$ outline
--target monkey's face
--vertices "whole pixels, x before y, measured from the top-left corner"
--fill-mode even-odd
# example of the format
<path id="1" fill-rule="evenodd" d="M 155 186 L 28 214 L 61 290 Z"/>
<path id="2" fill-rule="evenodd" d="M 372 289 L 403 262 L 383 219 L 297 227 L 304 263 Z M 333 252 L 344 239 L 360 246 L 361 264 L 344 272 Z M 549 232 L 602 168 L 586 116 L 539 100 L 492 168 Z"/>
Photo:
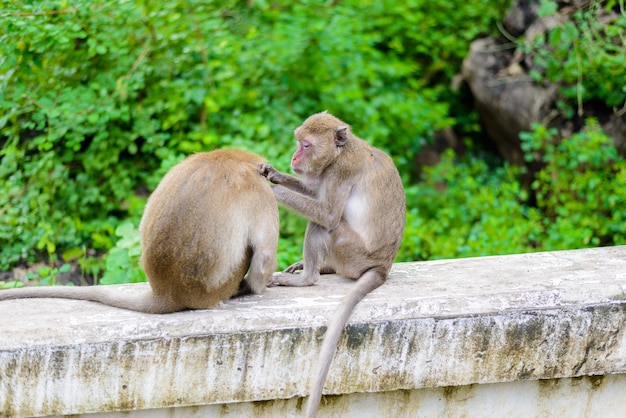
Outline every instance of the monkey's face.
<path id="1" fill-rule="evenodd" d="M 292 157 L 291 166 L 294 172 L 301 175 L 305 175 L 309 171 L 307 162 L 311 160 L 313 151 L 313 146 L 311 142 L 305 139 L 299 140 L 297 142 L 297 149 Z"/>
<path id="2" fill-rule="evenodd" d="M 332 160 L 337 152 L 331 134 L 328 138 L 324 135 L 314 135 L 309 132 L 296 131 L 297 147 L 291 161 L 291 167 L 296 174 L 311 177 L 315 177 L 319 176 Z"/>
<path id="3" fill-rule="evenodd" d="M 348 126 L 333 116 L 326 112 L 322 112 L 311 116 L 299 127 L 294 131 L 294 135 L 297 141 L 297 148 L 291 160 L 291 166 L 294 172 L 300 175 L 311 177 L 318 177 L 326 168 L 339 154 L 347 139 L 348 131 Z"/>

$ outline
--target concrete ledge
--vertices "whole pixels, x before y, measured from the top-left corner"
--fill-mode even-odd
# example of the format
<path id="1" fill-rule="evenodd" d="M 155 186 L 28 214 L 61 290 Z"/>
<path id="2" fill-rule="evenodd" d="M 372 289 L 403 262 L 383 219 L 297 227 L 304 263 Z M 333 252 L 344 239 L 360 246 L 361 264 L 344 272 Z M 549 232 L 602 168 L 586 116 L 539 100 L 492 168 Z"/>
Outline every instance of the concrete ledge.
<path id="1" fill-rule="evenodd" d="M 373 292 L 357 307 L 343 336 L 325 390 L 367 407 L 361 398 L 376 399 L 377 395 L 358 394 L 364 392 L 380 392 L 409 401 L 421 397 L 414 391 L 425 390 L 434 393 L 448 387 L 506 383 L 523 386 L 523 381 L 601 375 L 623 388 L 626 370 L 626 246 L 582 250 L 396 264 L 387 284 Z M 88 302 L 50 299 L 1 301 L 0 307 L 0 416 L 34 416 L 151 409 L 221 404 L 220 408 L 253 408 L 234 404 L 262 401 L 255 406 L 282 403 L 283 416 L 299 416 L 312 367 L 327 322 L 352 283 L 330 275 L 312 288 L 269 288 L 266 294 L 232 300 L 217 309 L 161 315 L 140 314 Z M 320 414 L 329 414 L 343 402 L 327 396 Z M 626 396 L 608 404 L 626 409 Z M 586 378 L 578 387 L 593 386 L 595 378 Z M 120 292 L 133 291 L 134 286 L 118 286 Z M 561 385 L 574 388 L 576 381 L 568 380 Z"/>

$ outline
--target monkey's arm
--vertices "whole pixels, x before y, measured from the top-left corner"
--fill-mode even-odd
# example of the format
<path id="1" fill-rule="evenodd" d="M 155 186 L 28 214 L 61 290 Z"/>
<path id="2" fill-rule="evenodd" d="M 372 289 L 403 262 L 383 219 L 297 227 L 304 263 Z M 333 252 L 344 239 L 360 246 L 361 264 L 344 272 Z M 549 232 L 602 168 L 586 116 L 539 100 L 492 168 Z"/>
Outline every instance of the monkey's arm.
<path id="1" fill-rule="evenodd" d="M 281 203 L 304 217 L 330 231 L 334 230 L 339 226 L 343 216 L 343 212 L 351 189 L 347 187 L 341 187 L 337 190 L 328 193 L 328 197 L 324 203 L 311 196 L 301 194 L 287 188 L 282 185 L 277 185 L 273 189 L 276 199 Z"/>
<path id="2" fill-rule="evenodd" d="M 258 164 L 258 173 L 267 178 L 271 183 L 282 186 L 289 189 L 306 196 L 313 197 L 315 196 L 315 192 L 305 185 L 302 181 L 295 177 L 278 171 L 272 166 L 268 164 Z"/>

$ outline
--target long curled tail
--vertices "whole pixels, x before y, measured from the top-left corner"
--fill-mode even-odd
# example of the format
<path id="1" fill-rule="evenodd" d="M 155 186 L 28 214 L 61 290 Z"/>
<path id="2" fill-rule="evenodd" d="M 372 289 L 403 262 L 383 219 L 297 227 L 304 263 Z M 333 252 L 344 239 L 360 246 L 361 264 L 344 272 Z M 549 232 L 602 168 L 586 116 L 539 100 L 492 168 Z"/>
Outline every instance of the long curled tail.
<path id="1" fill-rule="evenodd" d="M 346 324 L 356 305 L 369 293 L 383 284 L 386 277 L 374 270 L 367 270 L 357 281 L 353 288 L 342 301 L 333 318 L 324 336 L 320 353 L 314 374 L 311 382 L 309 396 L 307 403 L 305 416 L 308 418 L 316 418 L 324 386 L 337 345 Z"/>

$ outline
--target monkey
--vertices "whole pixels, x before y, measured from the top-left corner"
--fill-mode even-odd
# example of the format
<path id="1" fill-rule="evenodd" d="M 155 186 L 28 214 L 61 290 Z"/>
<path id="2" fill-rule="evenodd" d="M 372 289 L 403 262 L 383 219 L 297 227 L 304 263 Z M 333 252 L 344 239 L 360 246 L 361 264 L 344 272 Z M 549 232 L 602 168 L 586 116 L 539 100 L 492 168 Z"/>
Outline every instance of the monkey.
<path id="1" fill-rule="evenodd" d="M 324 385 L 339 339 L 348 319 L 358 302 L 385 282 L 402 241 L 406 215 L 406 199 L 400 175 L 391 158 L 385 153 L 353 134 L 349 125 L 327 112 L 310 115 L 294 132 L 298 146 L 291 160 L 291 168 L 298 177 L 283 173 L 266 163 L 259 164 L 259 172 L 275 185 L 271 188 L 279 203 L 309 220 L 304 237 L 303 260 L 274 275 L 270 285 L 295 286 L 313 286 L 322 274 L 335 273 L 347 279 L 355 279 L 356 283 L 340 304 L 325 334 L 315 371 L 311 381 L 305 416 L 310 418 L 317 415 Z"/>
<path id="2" fill-rule="evenodd" d="M 162 314 L 191 309 L 208 309 L 236 295 L 249 293 L 260 294 L 264 292 L 277 266 L 276 256 L 279 230 L 278 206 L 270 185 L 258 172 L 257 166 L 265 160 L 251 153 L 233 149 L 198 153 L 186 158 L 167 172 L 147 201 L 139 226 L 142 250 L 141 262 L 150 286 L 146 291 L 120 294 L 107 286 L 20 288 L 0 291 L 0 300 L 28 298 L 62 298 L 94 301 L 111 306 L 145 313 Z"/>

